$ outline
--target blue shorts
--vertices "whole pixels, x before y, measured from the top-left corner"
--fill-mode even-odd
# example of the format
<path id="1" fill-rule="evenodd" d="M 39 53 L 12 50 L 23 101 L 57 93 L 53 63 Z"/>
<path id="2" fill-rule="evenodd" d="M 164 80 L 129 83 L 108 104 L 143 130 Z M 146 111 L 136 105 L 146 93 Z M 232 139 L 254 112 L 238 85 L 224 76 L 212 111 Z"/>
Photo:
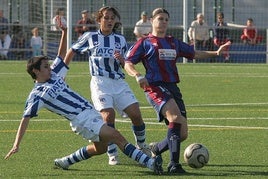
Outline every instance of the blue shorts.
<path id="1" fill-rule="evenodd" d="M 182 116 L 185 116 L 183 117 L 187 118 L 185 105 L 183 99 L 182 100 L 182 95 L 179 88 L 176 83 L 170 83 L 159 82 L 151 84 L 150 85 L 150 86 L 144 90 L 148 102 L 153 106 L 157 114 L 158 120 L 160 122 L 164 120 L 164 118 L 166 123 L 168 122 L 166 118 L 161 114 L 161 110 L 164 105 L 166 104 L 169 99 L 173 98 L 176 102 L 181 112 Z"/>

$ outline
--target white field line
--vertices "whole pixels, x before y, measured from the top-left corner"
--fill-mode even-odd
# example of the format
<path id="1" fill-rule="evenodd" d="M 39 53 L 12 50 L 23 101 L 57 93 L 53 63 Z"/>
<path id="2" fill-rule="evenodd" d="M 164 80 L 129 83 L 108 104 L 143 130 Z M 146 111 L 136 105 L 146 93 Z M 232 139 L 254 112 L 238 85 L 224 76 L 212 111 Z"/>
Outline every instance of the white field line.
<path id="1" fill-rule="evenodd" d="M 209 104 L 189 104 L 187 105 L 186 103 L 186 106 L 194 107 L 198 107 L 213 106 L 249 106 L 268 105 L 268 102 L 262 102 L 260 103 L 225 103 Z M 139 108 L 144 109 L 152 108 L 153 110 L 152 106 L 142 106 Z"/>
<path id="2" fill-rule="evenodd" d="M 268 130 L 268 127 L 248 126 L 231 126 L 213 125 L 194 124 L 190 124 L 187 126 L 191 127 L 208 128 L 228 129 L 240 129 L 257 130 Z M 166 125 L 162 122 L 158 122 L 155 118 L 144 118 L 144 122 L 145 120 L 146 124 L 155 125 Z M 230 119 L 237 120 L 235 119 L 241 120 L 250 119 L 254 119 L 252 118 L 191 118 L 188 120 L 194 120 L 207 119 L 214 120 L 218 119 L 223 120 Z M 63 119 L 35 119 L 31 121 L 34 122 L 48 122 L 63 121 L 67 121 Z M 128 118 L 126 119 L 116 119 L 116 122 L 127 123 L 131 123 L 131 122 Z M 0 120 L 0 122 L 17 122 L 21 120 L 19 120 Z M 268 119 L 268 117 L 266 118 L 253 118 L 256 119 Z M 156 122 L 148 122 L 154 120 Z"/>
<path id="3" fill-rule="evenodd" d="M 192 124 L 188 124 L 189 127 L 211 128 L 218 128 L 220 129 L 224 128 L 233 129 L 253 129 L 268 130 L 268 127 L 258 127 L 242 126 L 230 126 L 214 125 L 208 125 Z M 144 121 L 147 123 L 145 124 L 160 125 L 164 125 L 164 123 L 162 122 L 147 122 L 145 118 Z M 130 120 L 122 119 L 116 119 L 117 122 L 130 123 L 132 122 Z M 154 120 L 156 120 L 155 118 Z"/>
<path id="4" fill-rule="evenodd" d="M 195 107 L 210 106 L 243 106 L 262 105 L 268 105 L 268 101 L 267 103 L 235 103 L 207 104 L 191 104 L 186 106 L 189 106 Z M 231 126 L 211 125 L 197 125 L 199 124 L 193 125 L 189 124 L 190 127 L 194 127 L 213 128 L 218 128 L 245 129 L 262 129 L 267 130 L 268 128 L 268 127 L 260 127 L 240 126 Z M 267 120 L 268 118 L 268 117 L 248 117 L 250 118 L 244 117 L 238 117 L 236 118 L 231 117 L 227 118 L 188 118 L 188 120 L 255 120 Z M 162 123 L 157 122 L 156 118 L 144 118 L 144 121 L 146 121 L 146 124 L 159 125 L 165 125 Z M 32 122 L 51 121 L 61 121 L 59 120 L 66 121 L 63 119 L 35 119 L 30 121 L 32 121 Z M 129 123 L 132 122 L 128 119 L 116 119 L 116 121 L 121 122 L 125 122 Z M 10 122 L 19 121 L 21 120 L 0 120 L 0 122 Z M 150 106 L 142 106 L 144 107 L 139 107 L 142 109 L 154 109 Z M 156 121 L 154 122 L 148 122 L 150 121 Z"/>

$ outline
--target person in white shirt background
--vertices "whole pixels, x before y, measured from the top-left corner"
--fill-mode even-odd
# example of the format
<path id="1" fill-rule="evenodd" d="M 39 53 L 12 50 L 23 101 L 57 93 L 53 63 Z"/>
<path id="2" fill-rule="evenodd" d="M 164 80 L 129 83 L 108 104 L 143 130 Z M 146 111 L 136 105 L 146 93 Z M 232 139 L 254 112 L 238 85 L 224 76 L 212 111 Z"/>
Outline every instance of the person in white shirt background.
<path id="1" fill-rule="evenodd" d="M 134 29 L 134 33 L 136 37 L 137 40 L 146 36 L 152 31 L 152 26 L 150 20 L 148 18 L 148 13 L 145 11 L 144 10 L 141 14 L 141 18 L 136 24 Z"/>
<path id="2" fill-rule="evenodd" d="M 188 31 L 188 35 L 190 42 L 191 45 L 195 45 L 195 49 L 199 49 L 205 48 L 208 46 L 208 42 L 210 37 L 209 36 L 209 28 L 207 24 L 204 20 L 204 16 L 202 13 L 198 13 L 196 19 L 191 24 L 191 26 Z"/>
<path id="3" fill-rule="evenodd" d="M 52 22 L 53 26 L 52 24 L 51 29 L 53 31 L 60 31 L 60 29 L 57 25 L 57 18 L 60 18 L 60 22 L 63 24 L 67 24 L 67 22 L 64 16 L 65 14 L 65 9 L 63 8 L 57 8 L 56 11 L 56 15 L 53 17 Z"/>

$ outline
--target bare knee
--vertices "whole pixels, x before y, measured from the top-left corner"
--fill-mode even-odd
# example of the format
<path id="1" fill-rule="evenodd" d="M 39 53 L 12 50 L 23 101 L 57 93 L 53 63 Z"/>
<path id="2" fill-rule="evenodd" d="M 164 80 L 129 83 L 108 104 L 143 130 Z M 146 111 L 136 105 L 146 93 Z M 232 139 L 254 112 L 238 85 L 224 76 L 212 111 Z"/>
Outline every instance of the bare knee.
<path id="1" fill-rule="evenodd" d="M 188 128 L 187 119 L 185 117 L 181 116 L 181 121 L 180 119 L 181 124 L 180 135 L 181 142 L 187 139 L 188 137 Z"/>
<path id="2" fill-rule="evenodd" d="M 108 109 L 104 109 L 100 111 L 101 115 L 103 119 L 106 123 L 114 123 L 115 121 L 115 112 L 113 108 L 106 108 Z"/>
<path id="3" fill-rule="evenodd" d="M 180 137 L 181 142 L 182 142 L 188 138 L 188 132 L 184 133 L 182 133 Z"/>
<path id="4" fill-rule="evenodd" d="M 104 144 L 111 143 L 109 142 L 117 144 L 117 145 L 123 152 L 124 147 L 127 143 L 126 139 L 121 135 L 119 131 L 113 128 L 106 126 L 108 125 L 103 125 L 102 129 L 101 127 L 100 136 L 101 142 Z"/>

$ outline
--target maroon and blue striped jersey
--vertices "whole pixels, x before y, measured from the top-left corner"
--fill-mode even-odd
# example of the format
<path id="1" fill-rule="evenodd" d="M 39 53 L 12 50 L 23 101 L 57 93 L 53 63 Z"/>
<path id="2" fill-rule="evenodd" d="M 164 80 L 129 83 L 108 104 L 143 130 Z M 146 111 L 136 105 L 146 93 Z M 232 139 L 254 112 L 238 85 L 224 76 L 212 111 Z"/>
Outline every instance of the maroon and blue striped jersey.
<path id="1" fill-rule="evenodd" d="M 178 70 L 176 64 L 179 57 L 184 57 L 192 60 L 195 54 L 194 47 L 187 44 L 171 36 L 167 36 L 164 38 L 160 38 L 150 34 L 146 37 L 141 39 L 134 44 L 129 50 L 127 54 L 126 63 L 129 62 L 136 64 L 142 62 L 145 68 L 146 72 L 145 76 L 149 83 L 158 82 L 174 82 L 178 83 L 180 81 L 179 76 Z"/>

